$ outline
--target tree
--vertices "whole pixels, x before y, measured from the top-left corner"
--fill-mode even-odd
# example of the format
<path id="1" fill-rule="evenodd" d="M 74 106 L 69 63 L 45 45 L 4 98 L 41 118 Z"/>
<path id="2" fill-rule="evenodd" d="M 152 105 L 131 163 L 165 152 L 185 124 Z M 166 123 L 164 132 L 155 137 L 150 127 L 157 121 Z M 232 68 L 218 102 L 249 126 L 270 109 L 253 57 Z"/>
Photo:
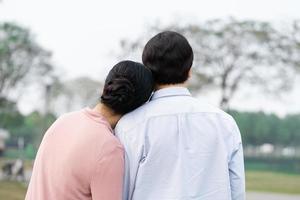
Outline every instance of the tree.
<path id="1" fill-rule="evenodd" d="M 297 68 L 298 71 L 300 71 L 300 64 L 299 59 L 300 53 L 299 55 L 300 47 L 300 20 L 295 20 L 293 24 L 291 33 L 289 32 L 288 32 L 286 37 L 290 37 L 288 36 L 292 35 L 292 41 L 296 47 L 296 49 L 291 49 L 294 50 L 291 54 L 293 56 L 289 58 L 294 63 Z"/>
<path id="2" fill-rule="evenodd" d="M 20 113 L 17 109 L 11 109 L 11 107 L 6 107 L 0 111 L 0 128 L 8 130 L 11 135 L 8 141 L 7 140 L 8 145 L 13 146 L 17 145 L 18 138 L 23 138 L 26 144 L 32 144 L 38 146 L 44 133 L 55 120 L 56 116 L 51 113 L 47 113 L 46 115 L 40 113 L 36 111 L 29 114 L 25 116 Z M 13 105 L 13 102 L 9 103 Z"/>
<path id="3" fill-rule="evenodd" d="M 8 97 L 11 91 L 16 89 L 18 86 L 22 85 L 23 86 L 31 82 L 37 81 L 42 82 L 46 76 L 52 76 L 53 68 L 50 62 L 51 53 L 45 50 L 39 45 L 35 42 L 32 35 L 29 30 L 12 23 L 0 23 L 0 96 L 4 97 Z"/>
<path id="4" fill-rule="evenodd" d="M 300 115 L 298 114 L 288 115 L 283 118 L 279 118 L 279 117 L 273 114 L 266 114 L 262 112 L 242 112 L 230 110 L 229 112 L 235 119 L 240 129 L 242 135 L 244 146 L 252 145 L 253 146 L 257 146 L 261 145 L 265 143 L 270 143 L 276 146 L 292 146 L 296 147 L 300 145 Z"/>
<path id="5" fill-rule="evenodd" d="M 281 128 L 285 130 L 285 133 L 288 132 L 289 137 L 286 137 L 286 133 L 285 135 L 282 131 L 281 138 L 283 138 L 291 144 L 295 146 L 300 146 L 300 114 L 295 114 L 293 115 L 288 115 L 285 117 L 282 125 Z"/>
<path id="6" fill-rule="evenodd" d="M 287 36 L 273 27 L 270 23 L 254 21 L 238 21 L 231 18 L 226 20 L 214 20 L 208 21 L 202 24 L 191 24 L 180 26 L 173 24 L 162 27 L 160 25 L 150 26 L 148 31 L 149 35 L 146 35 L 147 39 L 141 37 L 134 42 L 126 40 L 121 40 L 121 46 L 124 52 L 132 52 L 141 51 L 146 42 L 150 37 L 158 32 L 165 30 L 174 30 L 181 33 L 187 37 L 193 47 L 195 55 L 194 66 L 194 76 L 191 81 L 192 89 L 197 90 L 202 89 L 203 86 L 213 86 L 221 92 L 220 104 L 223 108 L 228 109 L 230 101 L 241 87 L 241 85 L 259 86 L 265 92 L 278 94 L 290 88 L 293 78 L 292 65 L 298 63 L 294 60 L 300 61 L 299 56 L 292 61 L 288 57 L 290 52 L 296 52 L 297 48 L 292 38 Z"/>

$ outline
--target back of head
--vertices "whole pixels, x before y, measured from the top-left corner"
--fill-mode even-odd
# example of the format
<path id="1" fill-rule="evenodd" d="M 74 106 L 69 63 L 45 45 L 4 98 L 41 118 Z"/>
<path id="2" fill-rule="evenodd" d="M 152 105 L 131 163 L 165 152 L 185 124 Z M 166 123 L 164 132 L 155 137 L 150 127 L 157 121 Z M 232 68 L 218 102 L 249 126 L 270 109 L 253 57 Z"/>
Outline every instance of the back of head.
<path id="1" fill-rule="evenodd" d="M 153 90 L 154 83 L 151 71 L 142 64 L 136 62 L 130 61 L 121 61 L 113 67 L 106 78 L 102 96 L 101 97 L 101 102 L 105 105 L 112 109 L 115 113 L 120 114 L 124 114 L 133 110 L 145 103 L 149 98 Z"/>
<path id="2" fill-rule="evenodd" d="M 179 84 L 185 82 L 189 76 L 189 72 L 193 62 L 193 51 L 190 45 L 185 37 L 180 34 L 176 32 L 169 31 L 165 31 L 158 34 L 151 38 L 145 46 L 143 52 L 142 59 L 144 64 L 152 71 L 156 84 Z"/>

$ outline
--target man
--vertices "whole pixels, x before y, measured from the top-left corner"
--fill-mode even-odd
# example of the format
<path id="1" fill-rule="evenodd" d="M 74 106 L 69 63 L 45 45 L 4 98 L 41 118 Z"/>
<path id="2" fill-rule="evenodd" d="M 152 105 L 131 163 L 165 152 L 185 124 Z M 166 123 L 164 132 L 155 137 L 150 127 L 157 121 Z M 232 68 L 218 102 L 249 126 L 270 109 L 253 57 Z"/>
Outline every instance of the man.
<path id="1" fill-rule="evenodd" d="M 219 109 L 193 98 L 186 87 L 186 82 L 189 76 L 193 60 L 193 51 L 186 38 L 176 32 L 166 31 L 154 36 L 146 45 L 143 51 L 143 63 L 152 71 L 156 85 L 154 93 L 149 103 L 126 115 L 118 122 L 115 132 L 124 146 L 126 154 L 126 163 L 124 189 L 123 198 L 131 200 L 245 200 L 244 166 L 242 144 L 239 130 L 233 118 Z"/>

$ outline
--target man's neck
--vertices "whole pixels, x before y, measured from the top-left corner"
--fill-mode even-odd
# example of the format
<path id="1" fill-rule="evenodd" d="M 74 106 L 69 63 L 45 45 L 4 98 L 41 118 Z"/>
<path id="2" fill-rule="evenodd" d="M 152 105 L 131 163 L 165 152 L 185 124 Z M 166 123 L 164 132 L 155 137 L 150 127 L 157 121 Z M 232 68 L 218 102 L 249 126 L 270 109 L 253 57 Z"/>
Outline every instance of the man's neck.
<path id="1" fill-rule="evenodd" d="M 182 83 L 178 84 L 164 84 L 156 85 L 155 87 L 155 91 L 162 89 L 176 87 L 187 87 L 187 84 L 185 83 Z"/>

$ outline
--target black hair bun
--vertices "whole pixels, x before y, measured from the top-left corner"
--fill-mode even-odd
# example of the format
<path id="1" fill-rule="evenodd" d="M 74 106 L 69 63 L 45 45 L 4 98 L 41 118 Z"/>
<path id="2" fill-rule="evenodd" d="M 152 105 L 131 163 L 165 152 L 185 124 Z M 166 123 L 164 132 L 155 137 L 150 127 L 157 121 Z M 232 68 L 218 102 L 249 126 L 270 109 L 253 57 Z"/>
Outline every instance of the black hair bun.
<path id="1" fill-rule="evenodd" d="M 102 95 L 100 101 L 104 104 L 110 108 L 116 113 L 120 114 L 124 114 L 133 110 L 140 106 L 148 100 L 152 92 L 154 84 L 152 74 L 150 70 L 143 65 L 139 63 L 126 60 L 128 61 L 122 61 L 115 65 L 110 71 L 106 78 Z"/>
<path id="2" fill-rule="evenodd" d="M 121 77 L 112 80 L 107 83 L 107 87 L 105 88 L 104 89 L 103 95 L 101 96 L 101 100 L 106 103 L 113 106 L 121 104 L 125 104 L 129 102 L 133 98 L 135 91 L 134 85 L 127 79 L 125 77 Z"/>

